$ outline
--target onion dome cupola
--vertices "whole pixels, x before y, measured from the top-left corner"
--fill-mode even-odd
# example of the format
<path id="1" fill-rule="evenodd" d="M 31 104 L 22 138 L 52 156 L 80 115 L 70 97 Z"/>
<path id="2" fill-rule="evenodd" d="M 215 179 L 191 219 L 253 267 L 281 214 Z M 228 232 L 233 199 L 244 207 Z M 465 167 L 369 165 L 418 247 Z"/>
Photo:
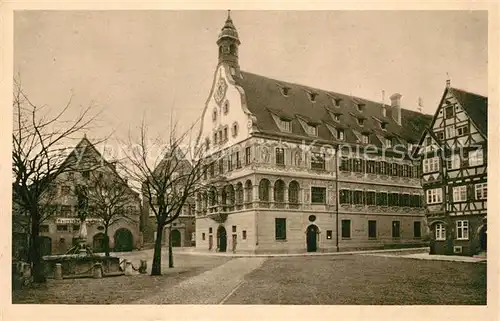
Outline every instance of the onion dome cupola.
<path id="1" fill-rule="evenodd" d="M 219 48 L 219 64 L 224 63 L 239 70 L 238 55 L 238 47 L 240 44 L 240 42 L 237 31 L 234 25 L 230 15 L 230 10 L 228 10 L 228 16 L 224 25 L 219 35 L 217 40 L 217 44 Z"/>

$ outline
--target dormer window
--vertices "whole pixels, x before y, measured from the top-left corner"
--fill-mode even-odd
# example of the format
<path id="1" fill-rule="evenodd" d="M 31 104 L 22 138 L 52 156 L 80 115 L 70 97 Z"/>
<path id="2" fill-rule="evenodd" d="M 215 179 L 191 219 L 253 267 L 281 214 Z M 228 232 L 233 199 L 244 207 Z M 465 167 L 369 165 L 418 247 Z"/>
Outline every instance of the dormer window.
<path id="1" fill-rule="evenodd" d="M 382 130 L 387 130 L 387 123 L 383 122 L 382 123 L 381 121 L 380 126 Z"/>
<path id="2" fill-rule="evenodd" d="M 342 100 L 339 98 L 333 98 L 332 101 L 334 106 L 336 107 L 340 107 L 340 104 Z"/>
<path id="3" fill-rule="evenodd" d="M 382 113 L 383 117 L 387 117 L 387 110 L 384 105 L 382 108 Z"/>
<path id="4" fill-rule="evenodd" d="M 291 125 L 291 121 L 283 119 L 279 119 L 278 121 L 278 125 L 281 131 L 287 132 L 291 132 L 292 127 Z"/>
<path id="5" fill-rule="evenodd" d="M 367 134 L 363 134 L 362 137 L 362 143 L 364 144 L 368 144 L 369 142 L 369 135 Z"/>
<path id="6" fill-rule="evenodd" d="M 365 107 L 365 104 L 361 103 L 358 103 L 357 106 L 357 108 L 359 112 L 363 112 Z"/>
<path id="7" fill-rule="evenodd" d="M 281 94 L 286 97 L 288 96 L 290 91 L 290 87 L 279 85 L 278 85 L 280 88 Z"/>
<path id="8" fill-rule="evenodd" d="M 360 118 L 358 118 L 358 125 L 360 126 L 364 126 L 364 119 Z"/>
<path id="9" fill-rule="evenodd" d="M 340 122 L 340 114 L 333 114 L 333 120 L 339 122 Z"/>
<path id="10" fill-rule="evenodd" d="M 311 102 L 316 102 L 317 93 L 312 92 L 308 92 L 308 95 Z"/>
<path id="11" fill-rule="evenodd" d="M 392 139 L 390 138 L 385 138 L 385 146 L 388 148 L 392 147 Z"/>
<path id="12" fill-rule="evenodd" d="M 317 136 L 317 126 L 312 124 L 307 124 L 306 126 L 306 130 L 309 135 L 313 136 Z"/>
<path id="13" fill-rule="evenodd" d="M 426 140 L 426 146 L 428 146 L 432 145 L 432 138 L 431 137 L 427 137 Z"/>
<path id="14" fill-rule="evenodd" d="M 337 129 L 337 139 L 342 141 L 345 140 L 345 133 L 343 129 Z"/>

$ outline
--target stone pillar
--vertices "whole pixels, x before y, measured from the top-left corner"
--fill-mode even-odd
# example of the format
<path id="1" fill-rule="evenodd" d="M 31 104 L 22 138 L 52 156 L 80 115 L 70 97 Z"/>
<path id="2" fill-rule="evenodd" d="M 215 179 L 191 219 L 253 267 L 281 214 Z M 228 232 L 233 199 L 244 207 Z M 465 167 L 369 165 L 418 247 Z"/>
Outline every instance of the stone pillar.
<path id="1" fill-rule="evenodd" d="M 125 265 L 125 271 L 124 271 L 127 276 L 133 275 L 133 271 L 132 264 L 129 260 L 126 260 Z"/>
<path id="2" fill-rule="evenodd" d="M 102 278 L 102 267 L 101 263 L 95 263 L 93 266 L 93 278 Z"/>
<path id="3" fill-rule="evenodd" d="M 284 190 L 284 208 L 288 208 L 289 206 L 288 207 L 289 200 L 288 189 L 288 185 L 285 185 Z"/>
<path id="4" fill-rule="evenodd" d="M 63 278 L 62 275 L 62 267 L 61 263 L 57 263 L 55 264 L 54 279 L 59 280 L 61 280 Z"/>

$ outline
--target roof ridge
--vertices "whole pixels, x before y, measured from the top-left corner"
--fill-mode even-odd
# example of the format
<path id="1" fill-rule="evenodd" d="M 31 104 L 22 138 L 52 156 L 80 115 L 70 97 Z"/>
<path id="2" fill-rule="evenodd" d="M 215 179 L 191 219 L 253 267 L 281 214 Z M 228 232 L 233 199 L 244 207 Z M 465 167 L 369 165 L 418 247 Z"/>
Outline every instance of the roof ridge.
<path id="1" fill-rule="evenodd" d="M 458 91 L 460 91 L 464 93 L 473 95 L 487 99 L 488 97 L 489 96 L 484 96 L 480 94 L 465 90 L 460 88 L 454 87 L 449 87 L 452 89 Z"/>
<path id="2" fill-rule="evenodd" d="M 259 77 L 265 78 L 271 81 L 277 82 L 279 84 L 285 84 L 297 86 L 312 90 L 320 91 L 324 93 L 332 96 L 339 95 L 350 96 L 351 99 L 357 99 L 375 104 L 382 106 L 383 105 L 390 107 L 392 105 L 385 104 L 366 98 L 354 96 L 337 92 L 330 91 L 325 89 L 318 88 L 289 81 L 276 79 L 251 72 L 240 70 L 241 74 L 248 74 Z M 423 115 L 431 115 L 415 110 L 401 107 L 402 110 L 413 112 Z"/>

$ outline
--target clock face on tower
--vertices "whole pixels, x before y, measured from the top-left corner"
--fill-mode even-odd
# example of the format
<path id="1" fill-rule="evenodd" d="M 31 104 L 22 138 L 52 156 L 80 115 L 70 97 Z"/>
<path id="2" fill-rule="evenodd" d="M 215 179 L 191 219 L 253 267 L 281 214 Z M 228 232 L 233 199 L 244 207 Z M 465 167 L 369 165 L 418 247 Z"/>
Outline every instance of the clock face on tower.
<path id="1" fill-rule="evenodd" d="M 218 82 L 214 93 L 214 97 L 215 101 L 219 104 L 221 103 L 225 96 L 226 91 L 227 87 L 226 81 L 222 78 L 220 78 Z"/>

